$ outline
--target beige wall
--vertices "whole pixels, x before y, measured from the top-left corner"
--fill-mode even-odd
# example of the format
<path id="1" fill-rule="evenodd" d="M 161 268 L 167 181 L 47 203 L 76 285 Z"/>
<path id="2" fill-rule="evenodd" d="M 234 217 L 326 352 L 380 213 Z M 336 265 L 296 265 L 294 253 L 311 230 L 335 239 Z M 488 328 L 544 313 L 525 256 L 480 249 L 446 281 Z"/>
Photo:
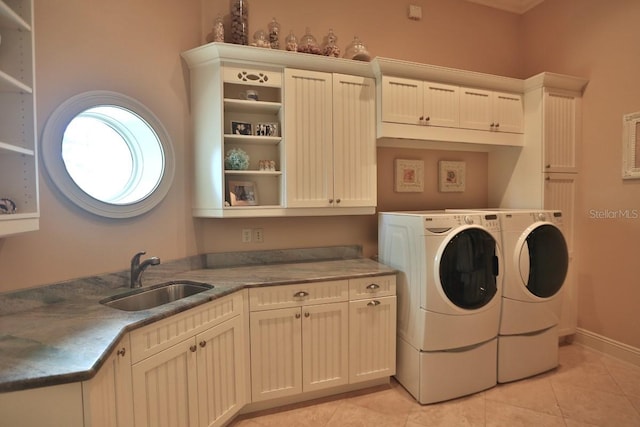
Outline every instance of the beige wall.
<path id="1" fill-rule="evenodd" d="M 589 78 L 589 83 L 583 97 L 582 160 L 579 181 L 579 197 L 577 209 L 576 237 L 579 253 L 579 326 L 591 331 L 636 347 L 640 347 L 640 265 L 637 249 L 633 249 L 640 236 L 640 218 L 597 219 L 595 213 L 620 210 L 640 213 L 640 180 L 622 181 L 621 176 L 622 144 L 622 114 L 640 111 L 640 60 L 637 43 L 640 38 L 640 3 L 636 0 L 548 0 L 524 16 L 523 23 L 525 62 L 525 75 L 547 70 Z"/>
<path id="2" fill-rule="evenodd" d="M 191 151 L 186 70 L 178 54 L 203 42 L 217 13 L 229 14 L 229 1 L 207 0 L 115 0 L 104 2 L 80 0 L 35 0 L 38 133 L 57 104 L 82 91 L 99 89 L 120 91 L 141 101 L 159 117 L 172 137 L 177 159 L 176 180 L 165 201 L 156 209 L 140 218 L 115 221 L 96 217 L 79 210 L 56 191 L 41 168 L 40 193 L 42 219 L 40 231 L 0 239 L 0 292 L 96 274 L 127 269 L 132 253 L 143 249 L 166 260 L 181 258 L 198 253 L 347 244 L 362 244 L 368 257 L 377 253 L 377 216 L 232 220 L 194 220 L 190 213 Z M 512 14 L 496 11 L 459 0 L 422 0 L 413 2 L 423 6 L 425 18 L 419 23 L 406 19 L 406 5 L 385 1 L 344 1 L 305 2 L 304 7 L 292 7 L 289 0 L 253 0 L 251 4 L 250 24 L 252 32 L 266 25 L 275 15 L 286 33 L 292 29 L 300 36 L 308 25 L 320 40 L 331 26 L 339 37 L 339 44 L 343 49 L 355 33 L 361 37 L 376 55 L 512 76 L 517 76 L 520 66 L 516 41 L 518 18 Z M 439 159 L 457 160 L 459 153 L 424 154 L 428 167 L 426 181 L 429 189 L 421 198 L 395 194 L 381 183 L 380 207 L 431 209 L 445 207 L 451 201 L 461 206 L 486 199 L 486 187 L 462 194 L 444 195 L 432 191 L 436 176 L 431 166 Z M 264 227 L 264 244 L 241 244 L 241 228 Z M 486 160 L 472 152 L 467 169 L 482 182 L 486 181 Z M 393 163 L 394 151 L 385 149 L 381 164 L 381 174 L 387 174 Z M 421 155 L 399 151 L 402 157 Z"/>

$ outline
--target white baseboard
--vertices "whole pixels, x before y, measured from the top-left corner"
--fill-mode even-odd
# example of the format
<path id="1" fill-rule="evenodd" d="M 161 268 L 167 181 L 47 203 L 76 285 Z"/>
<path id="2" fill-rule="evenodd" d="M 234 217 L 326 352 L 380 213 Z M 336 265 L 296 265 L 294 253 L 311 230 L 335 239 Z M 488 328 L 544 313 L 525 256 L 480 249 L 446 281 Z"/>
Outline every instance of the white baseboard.
<path id="1" fill-rule="evenodd" d="M 614 340 L 587 330 L 581 328 L 577 328 L 573 341 L 600 352 L 607 355 L 614 357 L 635 365 L 640 367 L 640 349 Z"/>

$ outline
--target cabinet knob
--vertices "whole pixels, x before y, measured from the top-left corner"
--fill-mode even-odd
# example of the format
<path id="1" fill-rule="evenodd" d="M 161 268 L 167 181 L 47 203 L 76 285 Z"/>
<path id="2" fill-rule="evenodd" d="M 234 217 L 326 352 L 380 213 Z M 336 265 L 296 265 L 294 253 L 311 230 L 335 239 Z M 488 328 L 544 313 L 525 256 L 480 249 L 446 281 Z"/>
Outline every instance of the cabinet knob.
<path id="1" fill-rule="evenodd" d="M 419 121 L 422 123 L 424 120 L 424 116 L 420 116 Z"/>
<path id="2" fill-rule="evenodd" d="M 117 351 L 117 355 L 119 356 L 123 356 L 121 357 L 125 356 L 126 352 L 126 348 L 122 347 L 124 348 L 122 348 L 118 350 Z"/>
<path id="3" fill-rule="evenodd" d="M 430 116 L 428 116 L 425 118 L 425 122 L 429 122 L 430 120 Z"/>
<path id="4" fill-rule="evenodd" d="M 547 164 L 546 163 L 545 168 L 549 169 L 547 168 L 551 168 L 551 164 Z"/>
<path id="5" fill-rule="evenodd" d="M 367 306 L 376 307 L 374 306 L 380 305 L 380 301 L 376 300 L 373 300 L 368 303 L 367 302 Z"/>
<path id="6" fill-rule="evenodd" d="M 304 316 L 307 318 L 310 317 L 310 313 L 309 312 L 305 312 Z"/>
<path id="7" fill-rule="evenodd" d="M 495 123 L 491 123 L 490 126 L 493 130 L 493 127 L 494 129 Z"/>
<path id="8" fill-rule="evenodd" d="M 335 199 L 329 199 L 329 204 L 333 204 L 334 200 Z"/>
<path id="9" fill-rule="evenodd" d="M 298 291 L 300 292 L 296 292 L 293 296 L 296 298 L 303 298 L 309 295 L 309 293 L 305 291 Z"/>
<path id="10" fill-rule="evenodd" d="M 496 123 L 495 126 L 496 129 L 499 128 L 500 124 L 498 123 Z"/>
<path id="11" fill-rule="evenodd" d="M 379 289 L 381 287 L 378 284 L 374 283 L 367 285 L 366 288 L 367 290 L 371 290 L 371 291 Z"/>
<path id="12" fill-rule="evenodd" d="M 296 313 L 295 316 L 296 319 L 298 319 L 302 316 L 301 315 L 300 313 Z"/>
<path id="13" fill-rule="evenodd" d="M 337 200 L 336 198 L 336 202 L 338 205 L 341 201 L 341 200 L 339 197 Z"/>
<path id="14" fill-rule="evenodd" d="M 207 345 L 207 342 L 206 341 L 202 341 L 200 342 L 199 343 L 200 347 L 203 348 Z"/>
<path id="15" fill-rule="evenodd" d="M 550 181 L 551 178 L 548 176 L 546 176 L 545 179 L 546 181 Z"/>
<path id="16" fill-rule="evenodd" d="M 197 350 L 197 346 L 195 345 L 191 345 L 189 349 L 190 349 L 191 352 L 195 352 Z"/>

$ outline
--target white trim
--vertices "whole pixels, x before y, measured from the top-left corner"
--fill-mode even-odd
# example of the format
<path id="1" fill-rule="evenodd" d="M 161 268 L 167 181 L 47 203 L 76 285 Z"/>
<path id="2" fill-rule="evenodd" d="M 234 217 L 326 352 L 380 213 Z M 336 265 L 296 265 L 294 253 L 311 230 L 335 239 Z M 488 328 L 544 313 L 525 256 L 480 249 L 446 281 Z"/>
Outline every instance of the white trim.
<path id="1" fill-rule="evenodd" d="M 587 330 L 581 328 L 577 328 L 574 338 L 574 342 L 578 343 L 605 354 L 622 360 L 637 366 L 640 366 L 640 349 L 614 340 Z"/>

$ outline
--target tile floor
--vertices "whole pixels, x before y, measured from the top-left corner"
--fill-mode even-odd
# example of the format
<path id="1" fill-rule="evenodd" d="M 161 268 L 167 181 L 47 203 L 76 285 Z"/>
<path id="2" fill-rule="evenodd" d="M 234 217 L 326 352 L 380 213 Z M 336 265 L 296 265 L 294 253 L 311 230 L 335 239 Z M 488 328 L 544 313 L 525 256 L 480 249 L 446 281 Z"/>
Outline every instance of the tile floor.
<path id="1" fill-rule="evenodd" d="M 369 427 L 478 426 L 553 426 L 566 427 L 591 426 L 640 427 L 640 368 L 601 354 L 578 344 L 560 346 L 559 368 L 528 379 L 498 386 L 480 393 L 438 404 L 420 405 L 394 380 L 391 385 L 277 409 L 243 415 L 230 424 L 234 427 L 304 427 L 365 426 Z"/>

